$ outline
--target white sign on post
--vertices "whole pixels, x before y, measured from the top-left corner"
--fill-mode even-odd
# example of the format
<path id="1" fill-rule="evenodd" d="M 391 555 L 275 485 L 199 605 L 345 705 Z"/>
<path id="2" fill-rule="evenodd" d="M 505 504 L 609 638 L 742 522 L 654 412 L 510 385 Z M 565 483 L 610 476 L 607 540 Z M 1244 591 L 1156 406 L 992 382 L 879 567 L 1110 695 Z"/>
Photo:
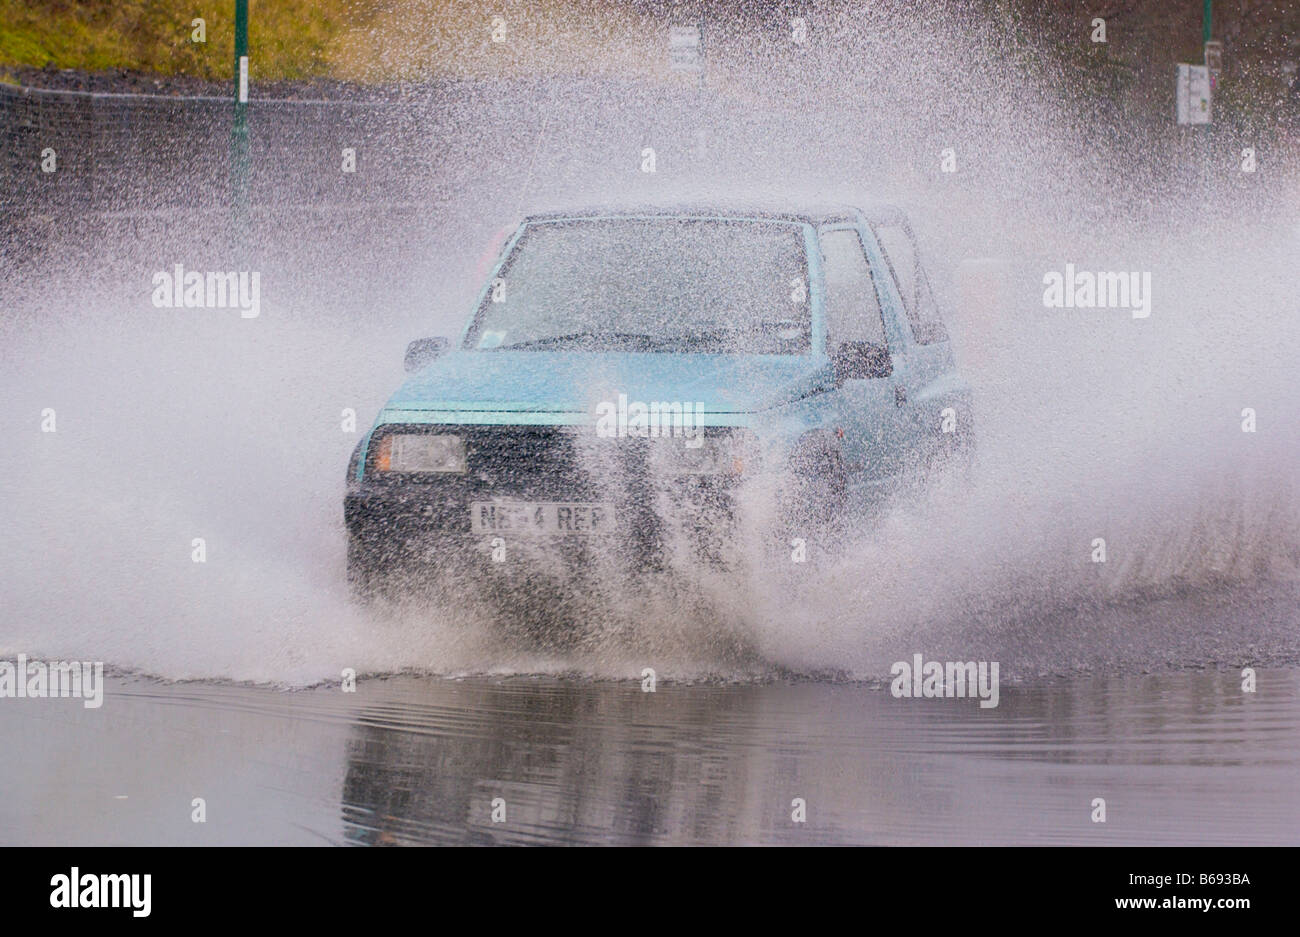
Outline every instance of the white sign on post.
<path id="1" fill-rule="evenodd" d="M 1212 93 L 1216 91 L 1222 67 L 1223 42 L 1216 40 L 1211 40 L 1204 43 L 1204 63 L 1209 73 L 1211 89 Z"/>
<path id="2" fill-rule="evenodd" d="M 1177 97 L 1177 124 L 1207 124 L 1211 122 L 1211 97 L 1209 71 L 1207 67 L 1180 63 L 1177 67 L 1176 91 Z"/>
<path id="3" fill-rule="evenodd" d="M 698 26 L 672 26 L 669 32 L 669 47 L 670 67 L 672 71 L 700 74 L 703 70 L 700 30 Z"/>

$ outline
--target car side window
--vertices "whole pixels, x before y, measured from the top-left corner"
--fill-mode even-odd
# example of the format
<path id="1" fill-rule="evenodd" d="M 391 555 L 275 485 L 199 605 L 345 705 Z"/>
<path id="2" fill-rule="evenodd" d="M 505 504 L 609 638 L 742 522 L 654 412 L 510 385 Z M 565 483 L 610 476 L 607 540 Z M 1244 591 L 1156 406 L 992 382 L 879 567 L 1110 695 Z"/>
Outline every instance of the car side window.
<path id="1" fill-rule="evenodd" d="M 886 345 L 884 325 L 870 269 L 857 230 L 839 229 L 821 232 L 820 238 L 827 303 L 827 348 L 832 350 L 843 342 L 868 342 Z"/>
<path id="2" fill-rule="evenodd" d="M 949 335 L 941 317 L 938 305 L 934 298 L 927 275 L 921 271 L 917 297 L 918 307 L 916 318 L 912 322 L 913 334 L 919 344 L 930 344 L 948 341 Z"/>
<path id="3" fill-rule="evenodd" d="M 902 225 L 879 225 L 874 230 L 899 289 L 914 338 L 921 345 L 949 340 L 926 276 L 922 270 L 915 246 L 910 234 Z"/>

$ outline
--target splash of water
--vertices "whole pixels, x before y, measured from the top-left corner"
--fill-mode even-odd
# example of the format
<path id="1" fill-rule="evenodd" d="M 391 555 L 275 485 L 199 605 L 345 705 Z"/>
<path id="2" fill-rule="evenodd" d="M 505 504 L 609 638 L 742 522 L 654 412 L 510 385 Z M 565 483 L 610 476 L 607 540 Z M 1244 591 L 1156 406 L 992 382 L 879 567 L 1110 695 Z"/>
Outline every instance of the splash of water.
<path id="1" fill-rule="evenodd" d="M 751 36 L 717 44 L 719 65 L 704 89 L 636 82 L 554 79 L 505 89 L 492 107 L 469 107 L 456 90 L 414 96 L 438 156 L 426 186 L 442 208 L 360 218 L 338 230 L 282 205 L 257 218 L 250 247 L 264 278 L 263 316 L 251 321 L 209 310 L 158 310 L 148 303 L 150 273 L 176 262 L 225 269 L 218 240 L 179 217 L 120 241 L 119 220 L 90 218 L 91 244 L 70 230 L 6 279 L 0 486 L 6 493 L 1 651 L 89 657 L 175 679 L 223 678 L 297 684 L 358 672 L 572 672 L 629 677 L 649 663 L 667 674 L 742 677 L 782 669 L 877 674 L 880 648 L 902 635 L 1024 623 L 1076 605 L 1300 578 L 1298 319 L 1287 275 L 1300 248 L 1268 208 L 1295 184 L 1276 173 L 1243 196 L 1237 179 L 1212 181 L 1196 200 L 1172 199 L 1180 177 L 1116 142 L 1099 146 L 1047 82 L 990 69 L 998 44 L 961 27 L 901 15 L 871 21 L 833 20 L 812 49 L 776 52 Z M 339 428 L 343 409 L 355 409 L 362 428 L 397 381 L 401 347 L 410 337 L 451 333 L 467 311 L 476 260 L 491 236 L 529 206 L 678 197 L 761 197 L 764 193 L 792 202 L 884 198 L 909 206 L 941 281 L 969 257 L 998 258 L 999 289 L 979 295 L 951 282 L 945 293 L 959 361 L 976 382 L 981 460 L 972 486 L 947 482 L 869 525 L 792 589 L 771 581 L 703 577 L 691 593 L 666 585 L 631 594 L 614 583 L 588 597 L 584 640 L 539 648 L 510 641 L 471 590 L 385 615 L 352 606 L 343 587 L 342 470 L 356 436 Z M 1151 271 L 1154 311 L 1145 321 L 1116 310 L 1043 308 L 1041 275 L 1069 262 L 1086 269 Z M 658 172 L 637 171 L 643 147 L 657 149 Z M 43 409 L 57 411 L 57 433 L 39 432 Z M 1241 432 L 1244 408 L 1257 412 L 1257 433 Z M 1107 563 L 1090 561 L 1097 537 L 1107 541 Z M 193 538 L 204 539 L 208 561 L 192 563 Z M 957 173 L 939 168 L 945 149 L 954 151 Z"/>

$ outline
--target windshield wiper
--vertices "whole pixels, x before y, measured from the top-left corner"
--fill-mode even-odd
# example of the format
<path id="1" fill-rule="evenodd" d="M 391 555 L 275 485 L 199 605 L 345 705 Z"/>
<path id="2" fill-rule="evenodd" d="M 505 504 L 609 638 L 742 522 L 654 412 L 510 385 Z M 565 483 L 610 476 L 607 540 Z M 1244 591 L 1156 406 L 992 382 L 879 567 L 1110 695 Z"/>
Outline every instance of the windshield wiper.
<path id="1" fill-rule="evenodd" d="M 663 336 L 658 339 L 659 347 L 679 346 L 685 350 L 691 350 L 703 346 L 711 348 L 737 346 L 767 337 L 770 330 L 767 323 L 762 323 L 762 328 L 757 330 L 741 326 L 722 326 Z M 801 341 L 803 337 L 797 338 L 777 338 L 778 341 Z"/>
<path id="2" fill-rule="evenodd" d="M 653 347 L 663 340 L 660 338 L 642 333 L 582 331 L 558 336 L 549 336 L 496 347 L 501 350 L 515 349 L 553 344 L 560 344 L 585 340 L 596 341 L 639 342 Z"/>
<path id="3" fill-rule="evenodd" d="M 603 342 L 636 343 L 650 350 L 676 349 L 687 352 L 698 346 L 724 346 L 735 343 L 749 336 L 751 330 L 734 326 L 721 326 L 715 328 L 660 335 L 612 331 L 584 331 L 555 336 L 549 336 L 498 346 L 497 349 L 517 349 L 575 342 Z"/>

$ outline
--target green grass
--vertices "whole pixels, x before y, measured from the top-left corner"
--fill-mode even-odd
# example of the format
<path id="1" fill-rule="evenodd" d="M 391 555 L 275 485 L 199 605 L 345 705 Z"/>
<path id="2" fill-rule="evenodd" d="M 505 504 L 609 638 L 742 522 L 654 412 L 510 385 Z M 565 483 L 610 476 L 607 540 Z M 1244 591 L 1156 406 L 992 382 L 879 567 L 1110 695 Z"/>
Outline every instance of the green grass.
<path id="1" fill-rule="evenodd" d="M 621 0 L 250 0 L 251 78 L 256 81 L 326 78 L 371 82 L 444 76 L 485 77 L 598 73 L 640 78 L 665 75 L 664 32 L 677 4 Z M 232 73 L 234 0 L 0 0 L 0 77 L 20 66 L 100 71 L 116 69 L 227 82 Z M 1190 0 L 1126 0 L 1111 17 L 1107 46 L 1091 44 L 1083 0 L 1051 5 L 1038 0 L 1005 0 L 1009 18 L 1033 42 L 1026 44 L 1027 64 L 1062 75 L 1085 98 L 1117 98 L 1130 107 L 1167 98 L 1172 89 L 1172 62 L 1200 60 L 1200 4 Z M 1268 118 L 1272 100 L 1286 91 L 1273 76 L 1278 62 L 1295 57 L 1294 37 L 1300 34 L 1300 4 L 1250 7 L 1220 3 L 1214 30 L 1225 39 L 1225 100 L 1237 96 Z M 508 41 L 491 42 L 492 18 L 504 17 Z M 206 43 L 191 42 L 192 19 L 206 18 Z M 729 29 L 745 30 L 743 17 L 732 21 Z M 893 0 L 900 6 L 922 0 Z"/>
<path id="2" fill-rule="evenodd" d="M 632 74 L 656 70 L 663 56 L 662 24 L 621 0 L 427 0 L 250 0 L 250 73 L 254 81 L 331 78 L 365 82 L 436 76 L 489 76 L 599 71 Z M 0 69 L 22 66 L 98 71 L 116 69 L 225 81 L 232 73 L 234 0 L 0 0 Z M 499 15 L 506 20 L 509 42 L 491 42 L 492 17 Z M 191 42 L 192 20 L 201 14 L 206 20 L 206 43 Z"/>
<path id="3" fill-rule="evenodd" d="M 232 71 L 234 0 L 91 0 L 0 0 L 0 68 L 19 66 L 67 68 L 89 71 L 122 69 L 225 81 Z M 362 5 L 343 0 L 252 0 L 250 18 L 256 77 L 263 79 L 297 79 L 334 75 L 329 49 L 350 28 L 365 26 L 371 15 Z M 200 15 L 206 20 L 206 42 L 192 42 L 193 20 Z"/>

